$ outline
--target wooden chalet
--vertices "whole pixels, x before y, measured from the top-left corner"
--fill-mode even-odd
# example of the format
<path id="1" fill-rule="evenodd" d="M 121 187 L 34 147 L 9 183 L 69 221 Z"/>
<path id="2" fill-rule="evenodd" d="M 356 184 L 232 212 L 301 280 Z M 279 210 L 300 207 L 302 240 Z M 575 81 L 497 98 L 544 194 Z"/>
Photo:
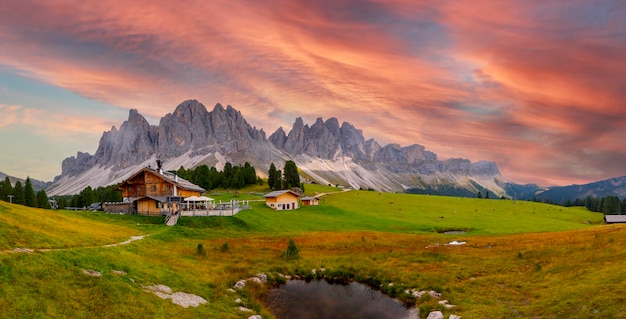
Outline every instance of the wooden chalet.
<path id="1" fill-rule="evenodd" d="M 319 205 L 319 201 L 318 197 L 312 196 L 308 196 L 301 198 L 302 207 L 303 206 L 315 206 Z"/>
<path id="2" fill-rule="evenodd" d="M 137 214 L 151 216 L 162 216 L 174 213 L 179 212 L 185 197 L 196 196 L 200 196 L 205 190 L 198 186 L 169 172 L 165 172 L 159 167 L 158 169 L 144 168 L 139 171 L 117 186 L 117 190 L 122 192 L 123 201 L 132 205 L 131 210 Z"/>
<path id="3" fill-rule="evenodd" d="M 274 191 L 264 195 L 266 203 L 266 205 L 276 210 L 294 210 L 299 208 L 298 204 L 298 200 L 300 195 L 293 191 L 289 190 L 280 190 L 278 191 Z"/>

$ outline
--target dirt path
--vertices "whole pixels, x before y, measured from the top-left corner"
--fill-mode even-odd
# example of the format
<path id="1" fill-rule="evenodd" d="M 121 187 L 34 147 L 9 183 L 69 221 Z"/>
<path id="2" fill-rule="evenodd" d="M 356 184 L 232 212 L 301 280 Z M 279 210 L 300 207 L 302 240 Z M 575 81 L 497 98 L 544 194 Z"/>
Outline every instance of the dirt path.
<path id="1" fill-rule="evenodd" d="M 118 243 L 104 245 L 98 246 L 76 247 L 65 248 L 49 249 L 41 249 L 21 248 L 17 248 L 9 250 L 0 251 L 0 254 L 17 253 L 25 253 L 42 252 L 59 251 L 63 251 L 75 249 L 88 248 L 104 248 L 130 244 L 134 241 L 141 240 L 150 235 L 142 235 L 138 236 L 133 236 L 129 239 L 125 241 Z"/>

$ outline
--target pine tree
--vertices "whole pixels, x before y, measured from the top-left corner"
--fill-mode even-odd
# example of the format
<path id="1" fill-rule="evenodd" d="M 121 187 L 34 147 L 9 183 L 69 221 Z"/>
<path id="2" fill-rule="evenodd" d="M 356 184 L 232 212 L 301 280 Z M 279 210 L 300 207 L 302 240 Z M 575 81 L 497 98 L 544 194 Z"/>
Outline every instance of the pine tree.
<path id="1" fill-rule="evenodd" d="M 300 185 L 300 178 L 297 167 L 294 161 L 290 160 L 289 160 L 285 162 L 284 171 L 284 185 L 283 185 L 285 189 L 289 189 L 295 187 L 299 187 Z"/>
<path id="2" fill-rule="evenodd" d="M 620 205 L 620 201 L 618 197 L 616 196 L 608 196 L 602 199 L 602 211 L 603 213 L 608 215 L 619 214 L 621 210 Z"/>
<path id="3" fill-rule="evenodd" d="M 29 207 L 37 207 L 37 199 L 29 177 L 28 176 L 25 182 L 24 193 L 24 204 Z"/>
<path id="4" fill-rule="evenodd" d="M 485 199 L 490 199 L 489 191 L 486 191 L 485 195 Z"/>
<path id="5" fill-rule="evenodd" d="M 24 188 L 21 183 L 20 181 L 17 181 L 14 188 L 13 193 L 14 197 L 13 199 L 13 203 L 24 205 L 25 203 L 24 193 Z"/>
<path id="6" fill-rule="evenodd" d="M 78 196 L 78 207 L 86 207 L 90 205 L 96 201 L 96 197 L 94 192 L 92 188 L 88 185 L 86 188 L 82 190 Z"/>
<path id="7" fill-rule="evenodd" d="M 194 183 L 203 188 L 206 190 L 210 190 L 212 186 L 210 175 L 210 171 L 207 165 L 201 165 L 196 168 L 194 173 L 194 177 L 193 179 Z"/>
<path id="8" fill-rule="evenodd" d="M 51 208 L 48 197 L 45 191 L 46 190 L 40 190 L 37 194 L 37 204 L 39 208 L 49 209 Z"/>
<path id="9" fill-rule="evenodd" d="M 478 199 L 482 198 L 482 195 L 480 191 L 478 191 L 477 196 L 477 198 L 480 198 Z"/>
<path id="10" fill-rule="evenodd" d="M 269 188 L 273 190 L 276 189 L 275 184 L 276 186 L 276 181 L 277 171 L 275 166 L 274 163 L 271 163 L 268 173 L 268 184 Z"/>
<path id="11" fill-rule="evenodd" d="M 58 197 L 57 198 L 57 205 L 59 209 L 64 209 L 68 206 L 68 202 L 66 197 L 64 196 L 60 196 Z"/>
<path id="12" fill-rule="evenodd" d="M 8 195 L 13 195 L 13 193 L 14 191 L 8 176 L 6 176 L 2 187 L 2 192 L 0 200 L 9 201 Z"/>

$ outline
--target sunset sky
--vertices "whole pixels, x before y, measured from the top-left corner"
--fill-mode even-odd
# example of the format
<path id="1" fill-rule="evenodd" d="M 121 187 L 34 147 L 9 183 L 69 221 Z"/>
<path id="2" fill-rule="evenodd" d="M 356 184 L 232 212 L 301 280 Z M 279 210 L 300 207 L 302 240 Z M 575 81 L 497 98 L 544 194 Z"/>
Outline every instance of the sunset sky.
<path id="1" fill-rule="evenodd" d="M 247 1 L 166 1 L 0 0 L 0 171 L 14 176 L 50 180 L 61 173 L 61 161 L 79 151 L 94 153 L 102 132 L 118 126 L 128 117 L 128 110 L 135 107 L 152 125 L 186 99 L 197 99 L 210 110 L 217 102 L 238 108 L 251 125 L 264 129 L 269 135 L 281 126 L 288 130 L 298 115 L 311 125 L 317 117 L 335 117 L 362 129 L 366 138 L 375 138 L 379 143 L 420 144 L 444 158 L 496 161 L 503 175 L 516 183 L 535 183 L 543 186 L 577 184 L 626 175 L 626 1 L 552 0 L 528 1 L 425 1 L 407 0 L 375 1 L 311 0 Z"/>

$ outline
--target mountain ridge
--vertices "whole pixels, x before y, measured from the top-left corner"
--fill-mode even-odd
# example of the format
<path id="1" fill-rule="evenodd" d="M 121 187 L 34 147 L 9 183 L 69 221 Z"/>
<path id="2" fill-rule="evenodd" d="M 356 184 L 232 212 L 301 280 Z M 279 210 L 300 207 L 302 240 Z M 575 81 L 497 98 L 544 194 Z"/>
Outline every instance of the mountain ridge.
<path id="1" fill-rule="evenodd" d="M 94 156 L 80 151 L 62 161 L 62 173 L 56 177 L 47 191 L 52 195 L 77 193 L 86 186 L 99 187 L 119 182 L 138 169 L 152 164 L 158 158 L 164 161 L 165 169 L 174 170 L 182 166 L 189 168 L 204 164 L 221 169 L 226 161 L 238 166 L 246 161 L 257 168 L 257 175 L 265 176 L 271 162 L 279 165 L 287 159 L 294 160 L 305 176 L 319 183 L 335 184 L 359 188 L 396 192 L 431 184 L 452 185 L 474 191 L 477 185 L 498 194 L 506 194 L 502 186 L 507 182 L 493 162 L 472 162 L 466 159 L 454 159 L 438 160 L 436 154 L 417 144 L 406 146 L 392 143 L 382 146 L 373 139 L 364 140 L 363 132 L 348 122 L 340 122 L 334 116 L 324 121 L 321 116 L 311 125 L 307 124 L 299 117 L 295 119 L 292 128 L 287 132 L 281 127 L 268 137 L 263 130 L 251 126 L 239 111 L 229 105 L 225 108 L 218 102 L 211 112 L 201 103 L 196 100 L 186 100 L 178 105 L 174 110 L 161 118 L 158 125 L 150 125 L 136 109 L 130 109 L 128 119 L 119 126 L 103 133 Z"/>

